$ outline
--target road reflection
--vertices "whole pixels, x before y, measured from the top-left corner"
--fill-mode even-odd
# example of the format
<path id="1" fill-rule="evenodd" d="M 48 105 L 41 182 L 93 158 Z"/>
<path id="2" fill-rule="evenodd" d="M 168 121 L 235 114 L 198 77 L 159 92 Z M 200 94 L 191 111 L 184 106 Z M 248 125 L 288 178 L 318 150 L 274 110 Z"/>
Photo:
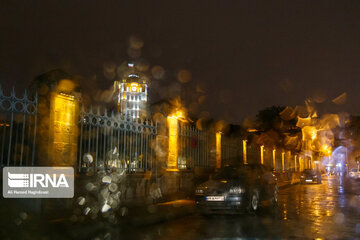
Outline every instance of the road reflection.
<path id="1" fill-rule="evenodd" d="M 324 177 L 322 184 L 317 184 L 295 185 L 281 190 L 279 194 L 279 202 L 277 207 L 265 206 L 255 215 L 244 214 L 240 215 L 220 215 L 204 216 L 200 214 L 196 214 L 179 219 L 158 224 L 146 227 L 136 233 L 136 239 L 180 239 L 212 239 L 221 238 L 230 239 L 253 238 L 288 238 L 311 239 L 352 239 L 360 236 L 360 198 L 356 195 L 347 193 L 345 183 L 334 176 Z"/>

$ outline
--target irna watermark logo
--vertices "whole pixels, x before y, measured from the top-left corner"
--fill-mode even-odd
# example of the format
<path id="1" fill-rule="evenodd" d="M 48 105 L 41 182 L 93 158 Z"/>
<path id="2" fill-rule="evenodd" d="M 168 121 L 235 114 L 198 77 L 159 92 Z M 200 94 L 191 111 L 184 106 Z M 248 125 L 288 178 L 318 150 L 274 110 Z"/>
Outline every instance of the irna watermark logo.
<path id="1" fill-rule="evenodd" d="M 6 198 L 72 198 L 74 194 L 74 171 L 72 167 L 5 167 L 3 170 L 3 196 Z"/>

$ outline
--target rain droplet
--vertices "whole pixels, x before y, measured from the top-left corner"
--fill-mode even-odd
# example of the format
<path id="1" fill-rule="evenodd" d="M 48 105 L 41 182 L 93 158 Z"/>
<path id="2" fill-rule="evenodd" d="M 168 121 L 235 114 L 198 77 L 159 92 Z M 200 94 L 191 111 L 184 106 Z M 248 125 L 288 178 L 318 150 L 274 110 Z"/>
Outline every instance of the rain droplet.
<path id="1" fill-rule="evenodd" d="M 93 162 L 93 158 L 91 154 L 87 153 L 85 153 L 83 157 L 83 161 L 90 164 Z"/>
<path id="2" fill-rule="evenodd" d="M 165 71 L 163 68 L 164 67 L 158 66 L 154 66 L 151 70 L 152 76 L 156 79 L 160 79 L 164 77 Z"/>
<path id="3" fill-rule="evenodd" d="M 85 203 L 85 198 L 83 197 L 79 197 L 77 200 L 78 204 L 80 205 L 84 205 Z"/>
<path id="4" fill-rule="evenodd" d="M 84 215 L 88 215 L 88 214 L 91 210 L 90 206 L 89 208 L 88 206 L 86 209 L 85 207 L 84 214 Z"/>
<path id="5" fill-rule="evenodd" d="M 101 211 L 102 212 L 104 213 L 111 209 L 111 206 L 106 203 L 105 203 L 102 208 Z"/>
<path id="6" fill-rule="evenodd" d="M 85 187 L 87 191 L 92 191 L 96 188 L 93 183 L 87 183 Z"/>
<path id="7" fill-rule="evenodd" d="M 190 81 L 192 77 L 191 73 L 187 70 L 183 69 L 182 71 L 181 69 L 178 73 L 177 77 L 179 82 L 184 83 L 186 83 Z"/>
<path id="8" fill-rule="evenodd" d="M 118 187 L 117 184 L 113 183 L 111 183 L 111 185 L 110 183 L 108 187 L 111 192 L 113 192 L 117 191 Z"/>
<path id="9" fill-rule="evenodd" d="M 124 208 L 121 208 L 121 216 L 126 216 L 128 212 L 128 209 L 126 207 L 122 207 Z"/>
<path id="10" fill-rule="evenodd" d="M 111 183 L 111 177 L 109 176 L 105 176 L 102 178 L 102 182 L 105 183 Z"/>

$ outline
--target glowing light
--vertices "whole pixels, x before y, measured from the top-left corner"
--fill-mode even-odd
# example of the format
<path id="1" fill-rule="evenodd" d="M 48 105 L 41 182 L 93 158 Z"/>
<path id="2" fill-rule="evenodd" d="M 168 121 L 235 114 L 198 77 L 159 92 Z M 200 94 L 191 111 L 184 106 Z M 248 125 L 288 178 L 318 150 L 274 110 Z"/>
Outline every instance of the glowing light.
<path id="1" fill-rule="evenodd" d="M 285 161 L 285 154 L 286 153 L 282 152 L 282 172 L 285 172 L 285 165 L 284 167 L 285 163 L 284 164 Z"/>
<path id="2" fill-rule="evenodd" d="M 185 120 L 185 115 L 183 111 L 179 110 L 178 109 L 175 113 L 168 117 L 169 118 L 175 118 L 181 120 Z"/>
<path id="3" fill-rule="evenodd" d="M 177 169 L 178 155 L 178 118 L 175 116 L 170 116 L 166 119 L 168 120 L 169 134 L 169 146 L 168 165 L 167 163 L 169 169 L 170 168 Z"/>
<path id="4" fill-rule="evenodd" d="M 330 156 L 332 154 L 332 150 L 331 147 L 330 147 L 327 145 L 322 145 L 320 148 L 320 152 L 325 156 Z"/>
<path id="5" fill-rule="evenodd" d="M 52 161 L 57 164 L 71 163 L 75 160 L 76 154 L 76 104 L 74 96 L 63 93 L 53 95 L 52 99 L 51 120 L 50 130 L 52 133 L 52 140 L 53 144 L 52 155 L 53 153 Z"/>
<path id="6" fill-rule="evenodd" d="M 261 164 L 264 164 L 264 146 L 260 146 L 260 156 Z"/>
<path id="7" fill-rule="evenodd" d="M 216 135 L 216 168 L 221 168 L 221 132 L 217 132 Z"/>
<path id="8" fill-rule="evenodd" d="M 243 145 L 243 158 L 244 164 L 247 164 L 247 140 L 244 140 L 242 141 Z"/>
<path id="9" fill-rule="evenodd" d="M 273 149 L 273 170 L 275 171 L 276 170 L 275 167 L 275 159 L 276 149 Z"/>

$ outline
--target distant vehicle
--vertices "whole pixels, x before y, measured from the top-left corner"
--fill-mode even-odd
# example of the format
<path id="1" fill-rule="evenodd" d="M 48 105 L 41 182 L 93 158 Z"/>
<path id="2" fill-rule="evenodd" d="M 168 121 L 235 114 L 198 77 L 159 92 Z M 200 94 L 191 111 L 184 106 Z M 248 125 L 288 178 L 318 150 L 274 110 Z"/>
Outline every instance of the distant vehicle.
<path id="1" fill-rule="evenodd" d="M 300 181 L 302 184 L 307 183 L 316 183 L 321 184 L 321 173 L 315 169 L 306 169 L 301 173 L 300 180 Z"/>
<path id="2" fill-rule="evenodd" d="M 356 179 L 360 178 L 360 173 L 357 168 L 354 168 L 350 170 L 349 173 L 349 177 L 352 178 Z"/>
<path id="3" fill-rule="evenodd" d="M 196 205 L 201 209 L 203 213 L 225 212 L 233 213 L 240 212 L 243 210 L 247 210 L 250 212 L 255 212 L 259 209 L 260 205 L 263 200 L 271 200 L 273 204 L 276 204 L 278 200 L 278 192 L 277 179 L 270 170 L 266 169 L 263 165 L 249 164 L 250 165 L 230 166 L 224 167 L 209 180 L 196 188 L 195 197 Z"/>

